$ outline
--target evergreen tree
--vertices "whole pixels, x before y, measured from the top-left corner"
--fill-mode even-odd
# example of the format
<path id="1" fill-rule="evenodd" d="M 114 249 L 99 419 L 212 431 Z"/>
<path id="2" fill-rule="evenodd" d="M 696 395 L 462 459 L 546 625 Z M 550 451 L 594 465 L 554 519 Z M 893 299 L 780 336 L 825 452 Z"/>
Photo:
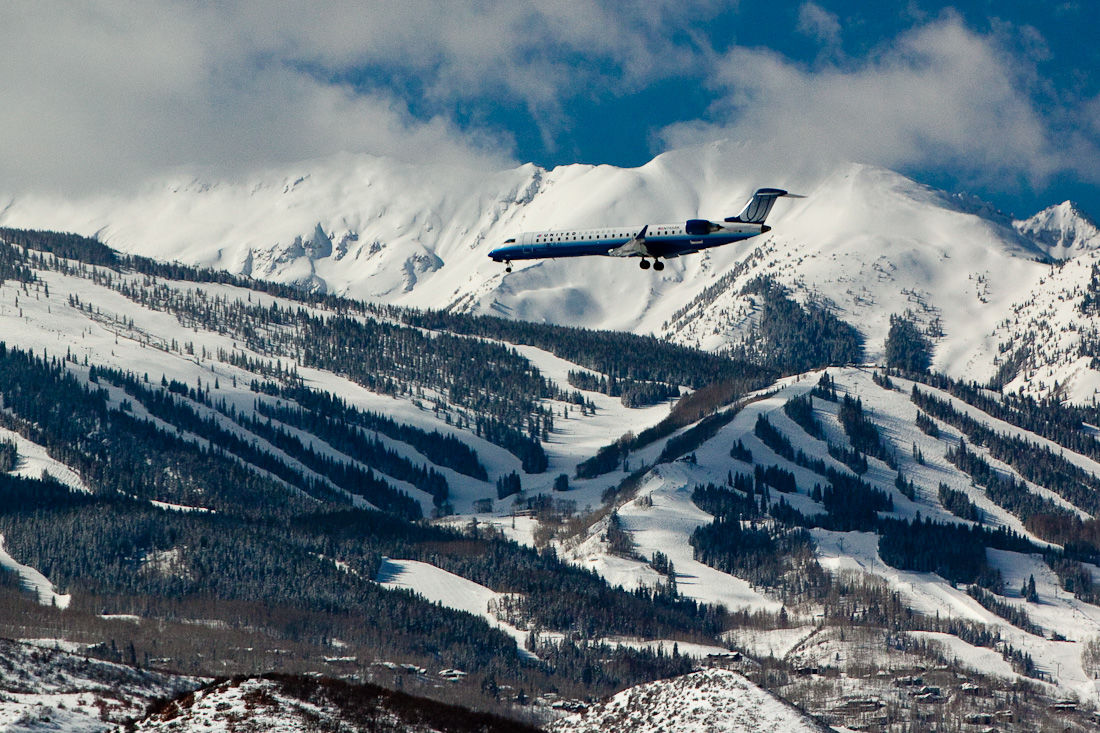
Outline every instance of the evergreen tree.
<path id="1" fill-rule="evenodd" d="M 912 372 L 926 372 L 931 364 L 931 344 L 912 321 L 902 316 L 892 314 L 890 318 L 890 327 L 885 344 L 886 366 Z"/>
<path id="2" fill-rule="evenodd" d="M 1034 576 L 1033 574 L 1029 576 L 1028 582 L 1027 580 L 1021 589 L 1021 594 L 1028 602 L 1035 603 L 1039 602 Z"/>
<path id="3" fill-rule="evenodd" d="M 497 479 L 496 486 L 498 499 L 503 499 L 509 496 L 520 493 L 522 489 L 519 475 L 514 471 Z"/>

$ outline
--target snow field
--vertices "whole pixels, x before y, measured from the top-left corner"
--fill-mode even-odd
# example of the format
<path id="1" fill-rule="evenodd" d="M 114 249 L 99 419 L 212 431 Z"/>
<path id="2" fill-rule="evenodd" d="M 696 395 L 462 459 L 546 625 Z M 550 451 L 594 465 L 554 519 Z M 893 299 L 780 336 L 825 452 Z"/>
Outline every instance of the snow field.
<path id="1" fill-rule="evenodd" d="M 993 431 L 1022 439 L 1041 448 L 1046 448 L 1087 472 L 1100 476 L 1100 462 L 1083 455 L 1065 449 L 1048 439 L 986 414 L 964 402 L 938 389 L 917 384 L 918 389 L 939 399 L 949 401 L 954 409 L 969 416 Z M 1031 483 L 1027 482 L 1030 489 L 1034 492 L 1050 498 L 1057 503 L 1085 517 L 1087 513 L 1071 504 L 1055 493 Z M 1011 468 L 986 453 L 983 457 L 1003 473 L 1010 473 L 1023 481 L 1023 478 Z M 899 386 L 907 396 L 914 383 L 898 378 Z M 937 421 L 941 428 L 955 436 L 953 442 L 957 445 L 959 435 L 958 431 Z M 983 449 L 979 446 L 973 446 L 968 441 L 968 449 L 980 453 Z"/>
<path id="2" fill-rule="evenodd" d="M 859 397 L 869 418 L 878 425 L 880 433 L 894 448 L 902 474 L 917 485 L 920 502 L 911 502 L 896 490 L 893 484 L 895 474 L 878 461 L 868 460 L 883 468 L 879 472 L 870 471 L 864 478 L 893 496 L 896 515 L 911 520 L 917 512 L 936 521 L 969 524 L 944 509 L 938 500 L 938 485 L 944 483 L 954 490 L 963 492 L 982 510 L 988 524 L 1004 526 L 1042 546 L 1048 544 L 1029 533 L 1017 517 L 990 500 L 982 488 L 974 486 L 969 476 L 958 469 L 944 458 L 948 448 L 957 448 L 961 435 L 957 430 L 933 418 L 940 429 L 940 437 L 934 438 L 923 433 L 914 423 L 919 409 L 909 400 L 913 383 L 903 379 L 890 378 L 896 383 L 894 390 L 887 390 L 874 384 L 869 373 L 860 369 L 830 370 L 839 387 Z M 968 444 L 968 449 L 978 453 L 997 469 L 1023 480 L 1015 471 L 990 456 L 985 448 Z M 993 424 L 990 418 L 969 408 L 968 413 L 998 430 L 1011 427 L 1006 423 Z M 1048 490 L 1028 483 L 1030 489 L 1068 507 L 1068 503 Z M 923 385 L 916 385 L 923 392 L 927 391 L 942 399 L 947 394 Z M 920 451 L 925 463 L 919 463 L 912 455 L 913 444 Z M 964 404 L 952 399 L 953 406 L 959 408 Z M 1013 427 L 1009 434 L 1025 434 Z"/>
<path id="3" fill-rule="evenodd" d="M 755 657 L 769 657 L 784 659 L 817 631 L 817 626 L 804 625 L 786 629 L 761 630 L 755 629 L 734 629 L 724 634 L 724 639 L 733 646 Z"/>
<path id="4" fill-rule="evenodd" d="M 41 605 L 52 606 L 62 609 L 67 608 L 71 602 L 72 598 L 70 594 L 58 594 L 53 584 L 40 572 L 34 568 L 20 563 L 9 554 L 4 547 L 4 538 L 0 533 L 0 569 L 16 573 L 20 578 L 20 582 L 25 589 L 34 594 L 35 598 Z"/>
<path id="5" fill-rule="evenodd" d="M 1009 663 L 995 650 L 983 647 L 976 647 L 951 634 L 936 632 L 910 631 L 909 636 L 934 642 L 939 644 L 945 657 L 965 669 L 1010 680 L 1021 680 L 1026 679 L 1014 671 Z"/>
<path id="6" fill-rule="evenodd" d="M 44 447 L 25 438 L 16 432 L 0 427 L 0 442 L 12 441 L 16 444 L 17 456 L 17 465 L 11 473 L 17 476 L 34 479 L 41 478 L 44 473 L 63 484 L 75 490 L 86 492 L 91 491 L 76 472 L 48 455 Z"/>
<path id="7" fill-rule="evenodd" d="M 528 633 L 498 619 L 489 609 L 490 603 L 501 599 L 503 595 L 487 587 L 432 565 L 418 561 L 384 558 L 376 579 L 384 588 L 412 590 L 429 601 L 453 609 L 463 611 L 482 618 L 491 626 L 499 629 L 515 639 L 520 653 L 531 658 L 536 658 L 524 649 Z"/>
<path id="8" fill-rule="evenodd" d="M 93 706 L 97 696 L 83 692 L 73 693 L 56 692 L 52 693 L 5 693 L 0 700 L 0 729 L 13 733 L 26 733 L 43 730 L 62 730 L 71 733 L 102 733 L 110 729 L 107 724 L 99 720 L 99 709 Z M 135 709 L 134 714 L 141 712 Z"/>
<path id="9" fill-rule="evenodd" d="M 648 496 L 652 501 L 652 507 L 642 507 L 632 501 L 619 508 L 619 515 L 623 528 L 630 534 L 638 554 L 648 559 L 658 550 L 668 556 L 676 572 L 677 589 L 685 596 L 696 600 L 722 604 L 731 609 L 751 608 L 778 611 L 781 605 L 753 588 L 745 581 L 694 560 L 692 547 L 686 541 L 697 526 L 713 521 L 713 517 L 697 508 L 691 500 L 691 488 L 700 481 L 706 479 L 706 474 L 687 464 L 660 465 L 650 472 L 650 480 L 639 490 L 639 496 Z M 574 556 L 575 561 L 582 566 L 593 568 L 602 573 L 607 562 L 600 555 Z M 585 548 L 583 544 L 577 549 L 583 552 Z"/>
<path id="10" fill-rule="evenodd" d="M 728 449 L 740 436 L 760 464 L 776 463 L 796 473 L 800 493 L 784 497 L 796 508 L 809 514 L 820 509 L 804 495 L 819 478 L 773 454 L 750 434 L 757 414 L 762 412 L 804 452 L 830 462 L 822 443 L 807 436 L 781 412 L 784 401 L 811 388 L 817 375 L 790 380 L 779 394 L 751 404 L 715 437 L 696 451 L 700 465 L 674 464 L 654 473 L 660 482 L 642 489 L 654 502 L 650 510 L 631 504 L 620 509 L 620 517 L 643 558 L 661 550 L 676 566 L 680 591 L 690 597 L 738 608 L 777 610 L 780 605 L 736 579 L 695 562 L 686 539 L 695 527 L 711 520 L 690 502 L 690 486 L 698 482 L 723 483 L 726 470 L 739 468 L 728 456 Z M 158 372 L 186 383 L 212 380 L 208 363 L 153 349 L 128 336 L 133 333 L 157 333 L 161 339 L 193 340 L 196 352 L 235 346 L 229 338 L 186 330 L 169 315 L 135 308 L 127 299 L 84 280 L 46 272 L 52 297 L 32 299 L 12 286 L 0 289 L 0 304 L 6 289 L 13 300 L 0 313 L 13 344 L 58 353 L 64 332 L 82 333 L 82 339 L 69 344 L 80 361 L 85 353 L 94 364 L 121 360 L 139 373 L 148 372 L 152 381 Z M 917 414 L 900 379 L 898 393 L 881 389 L 859 370 L 831 370 L 839 385 L 858 394 L 885 436 L 897 447 L 904 474 L 930 493 L 940 480 L 968 493 L 991 518 L 1022 532 L 1018 520 L 994 505 L 941 457 L 945 444 L 916 430 L 907 414 Z M 548 446 L 552 466 L 542 477 L 524 477 L 527 494 L 538 492 L 560 472 L 570 473 L 579 459 L 629 429 L 637 431 L 663 418 L 668 406 L 628 411 L 615 399 L 585 392 L 599 406 L 595 417 L 558 420 L 559 431 Z M 477 447 L 492 476 L 519 467 L 514 457 L 402 401 L 373 394 L 334 375 L 302 368 L 303 376 L 334 392 L 348 395 L 349 402 L 362 409 L 373 409 L 418 426 L 455 433 Z M 662 581 L 644 562 L 612 557 L 588 542 L 577 549 L 576 561 L 599 570 L 610 582 L 629 588 Z M 872 459 L 872 470 L 864 477 L 892 494 L 899 516 L 929 516 L 954 522 L 933 497 L 922 495 L 914 505 L 893 489 L 891 473 Z M 937 609 L 997 624 L 997 620 L 962 594 L 924 591 L 913 599 L 917 606 L 933 614 Z M 112 308 L 135 320 L 133 332 L 108 327 L 109 320 L 92 321 L 60 300 L 67 288 L 107 313 Z M 492 495 L 491 485 L 438 468 L 448 476 L 458 511 L 468 511 L 476 499 Z M 619 480 L 615 474 L 588 482 L 573 481 L 574 490 L 560 496 L 582 505 L 597 505 L 603 489 Z M 544 373 L 566 389 L 565 374 L 572 365 L 536 349 L 524 347 L 522 352 Z M 215 364 L 223 397 L 245 410 L 255 397 L 249 390 L 229 388 L 233 368 Z M 852 555 L 852 541 L 835 558 L 863 568 L 885 568 L 869 548 Z M 843 441 L 833 406 L 815 399 L 818 416 L 832 441 Z M 666 441 L 661 441 L 630 458 L 634 461 L 654 460 Z M 929 587 L 929 578 L 902 581 L 900 575 L 889 580 L 909 588 Z M 533 525 L 527 518 L 519 518 L 518 539 L 529 541 Z M 920 467 L 903 448 L 916 442 L 926 459 Z M 417 452 L 383 436 L 381 440 L 414 460 Z M 1070 455 L 1077 464 L 1094 471 L 1096 462 Z M 1037 623 L 1056 624 L 1061 617 L 1038 614 Z M 831 545 L 824 541 L 823 559 L 828 566 Z M 507 516 L 493 521 L 510 532 Z M 1073 665 L 1053 663 L 1066 676 Z M 21 322 L 14 304 L 16 294 L 24 314 Z M 28 461 L 35 456 L 30 446 L 21 446 Z M 995 425 L 1013 434 L 1023 432 L 1006 425 Z M 241 430 L 219 418 L 225 428 Z M 60 465 L 50 472 L 65 475 Z M 1073 613 L 1091 613 L 1078 607 Z"/>

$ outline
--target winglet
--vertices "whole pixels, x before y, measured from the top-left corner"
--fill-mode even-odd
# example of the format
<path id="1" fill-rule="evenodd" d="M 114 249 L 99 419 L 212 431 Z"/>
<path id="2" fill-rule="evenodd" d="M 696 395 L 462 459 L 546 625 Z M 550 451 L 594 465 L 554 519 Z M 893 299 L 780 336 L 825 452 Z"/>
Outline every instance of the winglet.
<path id="1" fill-rule="evenodd" d="M 750 200 L 736 217 L 728 217 L 723 221 L 730 222 L 753 223 L 762 224 L 770 212 L 777 198 L 785 196 L 795 198 L 804 198 L 796 194 L 791 194 L 784 190 L 775 188 L 761 188 L 756 191 Z"/>

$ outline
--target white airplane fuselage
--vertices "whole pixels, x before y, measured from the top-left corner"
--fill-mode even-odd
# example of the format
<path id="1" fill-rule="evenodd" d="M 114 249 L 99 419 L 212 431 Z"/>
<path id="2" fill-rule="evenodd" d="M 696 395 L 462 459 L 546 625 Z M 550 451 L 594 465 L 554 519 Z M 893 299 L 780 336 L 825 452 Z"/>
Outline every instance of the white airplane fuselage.
<path id="1" fill-rule="evenodd" d="M 514 260 L 525 260 L 598 255 L 621 257 L 642 257 L 641 267 L 647 268 L 652 257 L 655 270 L 663 268 L 662 260 L 744 240 L 768 232 L 771 228 L 763 223 L 776 198 L 790 194 L 780 189 L 759 189 L 738 216 L 718 221 L 691 218 L 684 223 L 525 232 L 489 252 L 489 257 L 498 262 L 510 263 Z"/>
<path id="2" fill-rule="evenodd" d="M 614 251 L 634 241 L 643 227 L 624 226 L 597 229 L 523 232 L 514 240 L 490 252 L 489 256 L 496 261 L 501 261 L 594 255 L 615 255 Z M 647 251 L 627 252 L 620 256 L 646 256 L 669 258 L 750 238 L 770 229 L 766 225 L 756 224 L 730 223 L 713 232 L 702 234 L 687 234 L 684 224 L 654 225 L 646 227 L 644 246 Z"/>

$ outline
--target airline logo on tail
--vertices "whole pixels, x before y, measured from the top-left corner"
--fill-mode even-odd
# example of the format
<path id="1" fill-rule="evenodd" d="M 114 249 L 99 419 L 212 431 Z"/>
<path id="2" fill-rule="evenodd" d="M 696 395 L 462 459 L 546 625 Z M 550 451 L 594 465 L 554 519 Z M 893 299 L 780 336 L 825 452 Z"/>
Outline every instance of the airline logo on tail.
<path id="1" fill-rule="evenodd" d="M 736 217 L 727 217 L 724 222 L 737 222 L 762 224 L 770 212 L 776 200 L 780 197 L 786 196 L 794 198 L 804 198 L 796 194 L 791 194 L 784 190 L 775 188 L 761 188 L 756 191 L 750 200 Z"/>

